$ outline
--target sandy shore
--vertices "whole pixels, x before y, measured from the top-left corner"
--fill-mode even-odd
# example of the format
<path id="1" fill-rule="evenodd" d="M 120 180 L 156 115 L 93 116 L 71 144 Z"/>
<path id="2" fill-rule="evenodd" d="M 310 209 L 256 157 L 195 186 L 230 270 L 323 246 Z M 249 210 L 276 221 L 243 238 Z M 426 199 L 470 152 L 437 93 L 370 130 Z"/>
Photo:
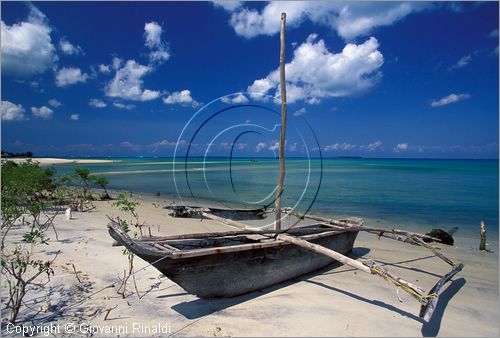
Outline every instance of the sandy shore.
<path id="1" fill-rule="evenodd" d="M 45 252 L 61 251 L 50 287 L 31 295 L 30 307 L 45 309 L 38 317 L 44 324 L 77 324 L 77 336 L 86 334 L 78 331 L 82 326 L 128 328 L 121 336 L 160 336 L 134 330 L 134 322 L 148 327 L 168 324 L 169 335 L 180 336 L 442 336 L 498 336 L 499 332 L 497 321 L 499 313 L 498 247 L 493 254 L 477 251 L 478 242 L 459 241 L 456 247 L 441 246 L 443 254 L 465 264 L 465 268 L 444 290 L 432 321 L 425 325 L 418 317 L 419 303 L 400 291 L 401 303 L 395 288 L 378 277 L 346 267 L 328 268 L 264 290 L 236 298 L 206 301 L 187 293 L 150 266 L 136 273 L 136 279 L 142 300 L 135 294 L 130 283 L 130 295 L 125 299 L 117 295 L 118 279 L 127 267 L 127 259 L 122 253 L 123 247 L 111 247 L 113 241 L 107 233 L 107 215 L 125 217 L 107 202 L 95 202 L 97 208 L 89 213 L 73 213 L 73 220 L 65 220 L 64 215 L 58 216 L 55 222 L 60 240 L 44 248 Z M 439 276 L 449 271 L 450 267 L 424 249 L 362 233 L 355 242 L 353 256 L 376 260 L 404 278 L 429 290 Z M 171 218 L 160 206 L 169 203 L 158 198 L 157 202 L 143 202 L 138 209 L 140 219 L 150 226 L 153 235 L 233 230 L 221 224 L 205 220 Z M 148 265 L 140 259 L 136 259 L 135 266 L 137 271 Z M 79 272 L 80 283 L 72 271 L 72 263 Z M 108 316 L 105 322 L 106 309 L 112 309 Z M 103 334 L 100 336 L 117 336 L 117 334 Z M 70 335 L 62 330 L 61 334 Z"/>
<path id="2" fill-rule="evenodd" d="M 72 163 L 81 164 L 89 164 L 106 163 L 110 163 L 120 161 L 118 160 L 93 159 L 73 159 L 51 158 L 31 158 L 35 161 L 38 162 L 42 165 L 61 164 L 68 164 Z M 13 160 L 11 161 L 18 163 L 23 161 L 27 159 L 25 158 L 9 158 L 9 160 Z"/>

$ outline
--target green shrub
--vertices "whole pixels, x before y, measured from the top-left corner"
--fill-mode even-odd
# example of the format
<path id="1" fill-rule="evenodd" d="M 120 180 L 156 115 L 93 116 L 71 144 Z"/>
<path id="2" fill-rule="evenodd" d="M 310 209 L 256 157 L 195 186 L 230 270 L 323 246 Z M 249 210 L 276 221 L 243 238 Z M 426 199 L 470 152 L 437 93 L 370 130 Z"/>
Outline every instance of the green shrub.
<path id="1" fill-rule="evenodd" d="M 32 290 L 32 286 L 40 286 L 44 285 L 42 278 L 45 274 L 47 278 L 45 284 L 49 281 L 50 275 L 53 274 L 52 265 L 57 256 L 50 260 L 35 259 L 33 255 L 38 245 L 47 245 L 49 240 L 45 233 L 51 226 L 58 237 L 52 222 L 59 211 L 53 207 L 58 203 L 56 190 L 57 186 L 54 180 L 55 170 L 51 168 L 41 168 L 39 164 L 29 159 L 18 164 L 10 161 L 2 161 L 1 166 L 1 206 L 2 218 L 1 225 L 2 235 L 0 244 L 1 256 L 1 273 L 8 292 L 2 298 L 4 309 L 10 309 L 10 322 L 15 324 L 24 302 L 25 295 Z M 19 225 L 22 231 L 17 235 L 11 234 L 13 241 L 19 243 L 15 245 L 7 245 L 5 241 L 14 225 Z"/>

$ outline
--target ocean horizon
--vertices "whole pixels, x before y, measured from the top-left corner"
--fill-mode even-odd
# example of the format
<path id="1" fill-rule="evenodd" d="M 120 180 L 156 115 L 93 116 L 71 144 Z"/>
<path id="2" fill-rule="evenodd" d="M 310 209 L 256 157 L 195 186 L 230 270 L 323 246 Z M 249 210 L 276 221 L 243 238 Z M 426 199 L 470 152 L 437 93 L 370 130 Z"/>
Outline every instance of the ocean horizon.
<path id="1" fill-rule="evenodd" d="M 385 160 L 495 160 L 499 161 L 499 157 L 443 157 L 379 157 L 351 156 L 347 155 L 345 156 L 310 156 L 309 159 L 362 159 Z M 55 155 L 38 155 L 30 158 L 34 159 L 41 159 L 48 158 L 69 159 L 73 160 L 82 159 L 126 159 L 147 158 L 164 159 L 166 158 L 171 159 L 175 156 L 157 156 L 148 155 L 126 156 L 90 156 L 81 155 L 83 156 Z M 273 156 L 228 156 L 206 156 L 207 159 L 218 158 L 230 158 L 245 159 L 249 158 L 260 159 L 273 159 Z M 287 159 L 307 159 L 307 156 L 287 156 Z M 201 156 L 188 156 L 189 158 L 204 158 Z M 182 156 L 176 156 L 179 159 L 185 158 Z M 9 159 L 11 157 L 2 157 L 5 159 Z M 18 158 L 24 158 L 23 156 Z"/>
<path id="2" fill-rule="evenodd" d="M 478 238 L 480 221 L 486 222 L 489 239 L 498 240 L 498 159 L 412 159 L 344 157 L 307 159 L 289 157 L 286 161 L 286 169 L 283 206 L 293 207 L 298 211 L 333 217 L 363 217 L 367 225 L 388 228 L 415 229 L 419 231 L 429 231 L 433 228 L 451 229 L 458 228 L 454 236 L 465 238 Z M 279 168 L 278 160 L 271 157 L 237 157 L 231 158 L 213 156 L 204 160 L 200 157 L 178 158 L 175 162 L 173 157 L 104 157 L 117 162 L 80 164 L 74 163 L 53 165 L 58 174 L 68 174 L 78 167 L 88 167 L 92 173 L 108 176 L 110 189 L 131 191 L 137 194 L 177 203 L 210 205 L 225 208 L 258 208 L 273 205 Z"/>

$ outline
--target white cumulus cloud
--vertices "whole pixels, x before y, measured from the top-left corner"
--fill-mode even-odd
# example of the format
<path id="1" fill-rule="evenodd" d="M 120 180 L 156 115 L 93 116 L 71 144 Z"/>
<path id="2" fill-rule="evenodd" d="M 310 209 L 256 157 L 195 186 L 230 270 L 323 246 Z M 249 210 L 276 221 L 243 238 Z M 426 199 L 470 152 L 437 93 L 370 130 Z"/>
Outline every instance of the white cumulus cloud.
<path id="1" fill-rule="evenodd" d="M 117 57 L 113 57 L 113 59 L 111 65 L 114 70 L 118 70 L 121 66 L 123 62 L 123 60 L 122 59 Z"/>
<path id="2" fill-rule="evenodd" d="M 17 105 L 9 101 L 1 101 L 0 111 L 1 113 L 1 120 L 6 121 L 17 121 L 24 120 L 25 118 L 25 114 L 24 116 L 25 111 L 24 107 L 20 104 Z"/>
<path id="3" fill-rule="evenodd" d="M 167 61 L 170 57 L 168 46 L 166 42 L 162 41 L 162 37 L 163 30 L 162 26 L 157 23 L 153 21 L 145 24 L 144 28 L 144 32 L 145 42 L 146 47 L 150 49 L 149 58 L 152 63 L 156 62 L 160 62 Z"/>
<path id="4" fill-rule="evenodd" d="M 154 22 L 150 22 L 145 24 L 144 31 L 145 29 L 145 33 L 146 46 L 150 48 L 154 48 L 160 46 L 162 42 L 161 40 L 162 28 L 158 23 Z"/>
<path id="5" fill-rule="evenodd" d="M 67 55 L 82 55 L 84 54 L 83 50 L 80 46 L 76 46 L 72 44 L 64 37 L 60 39 L 59 43 L 59 47 L 62 52 Z"/>
<path id="6" fill-rule="evenodd" d="M 157 148 L 173 148 L 177 146 L 184 146 L 188 144 L 188 142 L 184 140 L 180 140 L 179 142 L 173 141 L 169 141 L 164 139 L 164 140 L 159 141 L 148 145 L 148 147 L 153 148 L 153 152 L 155 152 L 159 149 Z"/>
<path id="7" fill-rule="evenodd" d="M 406 2 L 388 2 L 382 3 L 321 1 L 274 1 L 269 3 L 261 10 L 240 6 L 222 6 L 231 13 L 230 24 L 238 35 L 250 38 L 260 35 L 274 35 L 280 31 L 280 13 L 287 12 L 287 27 L 293 28 L 308 20 L 318 25 L 329 27 L 337 31 L 338 35 L 347 40 L 351 40 L 357 37 L 369 35 L 374 29 L 378 27 L 391 25 L 412 13 L 420 11 L 431 6 L 431 4 Z"/>
<path id="8" fill-rule="evenodd" d="M 93 98 L 89 102 L 89 106 L 96 108 L 103 108 L 107 106 L 107 104 L 103 101 L 102 100 Z"/>
<path id="9" fill-rule="evenodd" d="M 50 99 L 48 102 L 48 104 L 55 108 L 61 107 L 62 105 L 63 104 L 56 99 Z"/>
<path id="10" fill-rule="evenodd" d="M 53 112 L 53 110 L 45 106 L 42 106 L 38 108 L 36 107 L 31 107 L 31 111 L 34 116 L 38 118 L 47 119 L 48 119 L 52 118 Z"/>
<path id="11" fill-rule="evenodd" d="M 105 94 L 110 97 L 117 98 L 140 101 L 149 101 L 158 98 L 161 94 L 160 92 L 147 89 L 143 89 L 143 77 L 153 70 L 151 67 L 139 64 L 133 60 L 128 60 L 123 67 L 120 68 L 121 62 L 116 57 L 113 62 L 113 68 L 117 69 L 114 77 L 105 87 Z"/>
<path id="12" fill-rule="evenodd" d="M 275 142 L 267 149 L 274 152 L 275 152 L 279 150 L 280 144 L 279 142 Z"/>
<path id="13" fill-rule="evenodd" d="M 164 104 L 173 104 L 190 105 L 194 108 L 198 107 L 201 104 L 192 98 L 190 90 L 186 89 L 181 91 L 172 93 L 163 99 Z"/>
<path id="14" fill-rule="evenodd" d="M 460 58 L 456 63 L 449 68 L 450 71 L 457 69 L 462 68 L 466 66 L 470 63 L 472 59 L 472 55 L 469 54 Z"/>
<path id="15" fill-rule="evenodd" d="M 261 150 L 266 148 L 267 147 L 268 147 L 267 143 L 261 142 L 257 144 L 255 150 L 255 152 L 260 152 Z"/>
<path id="16" fill-rule="evenodd" d="M 383 56 L 378 49 L 379 45 L 377 39 L 372 37 L 361 44 L 347 44 L 340 53 L 332 53 L 327 49 L 323 40 L 317 40 L 317 34 L 311 34 L 304 43 L 295 49 L 292 61 L 285 65 L 287 80 L 287 102 L 292 103 L 298 101 L 304 101 L 310 104 L 318 104 L 323 98 L 347 96 L 358 93 L 373 86 L 381 76 L 380 68 L 384 61 Z M 277 99 L 280 95 L 279 90 L 279 69 L 275 69 L 264 78 L 255 81 L 248 87 L 248 91 L 252 93 L 274 95 Z M 258 99 L 263 96 L 253 94 L 254 99 Z"/>
<path id="17" fill-rule="evenodd" d="M 408 143 L 399 143 L 401 144 L 397 144 L 397 145 L 394 149 L 395 152 L 403 152 L 407 150 L 408 148 Z"/>
<path id="18" fill-rule="evenodd" d="M 130 110 L 136 107 L 132 104 L 126 104 L 118 102 L 114 102 L 116 103 L 113 103 L 113 106 L 119 109 Z"/>
<path id="19" fill-rule="evenodd" d="M 432 107 L 437 107 L 446 105 L 468 99 L 470 98 L 470 94 L 455 94 L 453 93 L 449 95 L 438 100 L 434 100 L 430 103 Z"/>
<path id="20" fill-rule="evenodd" d="M 53 67 L 57 61 L 56 49 L 52 42 L 50 35 L 51 29 L 44 14 L 37 9 L 34 5 L 29 4 L 30 12 L 27 20 L 9 26 L 1 20 L 1 65 L 3 75 L 7 75 L 25 77 L 40 74 Z"/>
<path id="21" fill-rule="evenodd" d="M 345 143 L 337 143 L 330 145 L 325 146 L 324 145 L 323 150 L 327 152 L 331 151 L 335 151 L 342 150 L 347 151 L 355 149 L 358 146 L 356 145 L 347 143 L 343 142 Z"/>
<path id="22" fill-rule="evenodd" d="M 111 70 L 109 65 L 101 64 L 100 63 L 98 67 L 99 71 L 99 72 L 103 73 L 107 74 L 105 73 L 110 73 Z"/>
<path id="23" fill-rule="evenodd" d="M 362 146 L 362 149 L 366 149 L 368 151 L 374 151 L 378 149 L 382 146 L 382 142 L 380 141 L 376 141 L 374 142 L 369 144 L 365 146 Z"/>
<path id="24" fill-rule="evenodd" d="M 305 109 L 304 107 L 299 109 L 292 114 L 295 116 L 300 116 L 305 114 L 306 112 L 306 107 Z"/>
<path id="25" fill-rule="evenodd" d="M 70 119 L 75 121 L 79 120 L 79 116 L 81 115 L 77 114 L 72 114 L 70 117 Z"/>
<path id="26" fill-rule="evenodd" d="M 55 76 L 57 86 L 62 87 L 74 84 L 81 82 L 86 82 L 88 78 L 88 74 L 82 73 L 79 68 L 71 67 L 65 67 L 58 70 Z"/>
<path id="27" fill-rule="evenodd" d="M 217 1 L 213 1 L 213 3 L 216 7 L 220 7 L 226 10 L 231 12 L 241 7 L 243 2 L 239 1 L 221 0 Z"/>
<path id="28" fill-rule="evenodd" d="M 225 103 L 232 104 L 230 103 L 237 104 L 246 103 L 248 102 L 248 98 L 244 95 L 241 93 L 236 94 L 238 95 L 233 95 L 225 96 L 221 98 L 221 101 Z"/>

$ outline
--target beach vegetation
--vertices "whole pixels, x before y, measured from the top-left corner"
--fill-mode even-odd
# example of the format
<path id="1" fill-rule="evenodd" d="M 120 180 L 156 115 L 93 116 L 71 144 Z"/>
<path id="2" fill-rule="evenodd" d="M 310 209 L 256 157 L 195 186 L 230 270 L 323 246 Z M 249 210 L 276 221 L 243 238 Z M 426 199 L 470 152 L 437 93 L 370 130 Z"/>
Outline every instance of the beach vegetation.
<path id="1" fill-rule="evenodd" d="M 102 175 L 98 175 L 100 176 L 92 176 L 92 181 L 93 179 L 94 184 L 98 186 L 104 190 L 104 193 L 101 198 L 103 200 L 110 200 L 111 198 L 107 190 L 107 186 L 109 183 L 109 182 L 108 178 Z"/>
<path id="2" fill-rule="evenodd" d="M 128 223 L 122 219 L 122 221 L 139 229 L 141 235 L 142 237 L 142 230 L 143 222 L 142 225 L 139 221 L 139 216 L 137 212 L 137 208 L 140 202 L 129 199 L 124 192 L 120 192 L 116 200 L 111 205 L 117 207 L 123 212 L 131 215 L 135 218 Z"/>
<path id="3" fill-rule="evenodd" d="M 91 193 L 91 187 L 92 179 L 90 171 L 88 168 L 78 168 L 74 169 L 74 176 L 77 181 L 82 188 L 83 196 L 84 199 L 91 200 L 93 199 Z"/>
<path id="4" fill-rule="evenodd" d="M 109 179 L 103 175 L 93 175 L 88 168 L 76 168 L 71 175 L 60 175 L 57 182 L 67 204 L 74 210 L 84 212 L 92 210 L 96 207 L 92 202 L 92 201 L 96 200 L 92 191 L 92 186 L 96 186 L 104 190 L 104 193 L 100 195 L 99 200 L 108 200 L 112 199 L 107 189 L 107 185 L 109 184 Z M 77 187 L 75 190 L 75 184 Z"/>
<path id="5" fill-rule="evenodd" d="M 122 229 L 126 233 L 130 232 L 132 226 L 139 229 L 141 235 L 142 237 L 142 228 L 144 224 L 139 222 L 139 216 L 137 212 L 137 208 L 139 205 L 139 201 L 130 200 L 125 192 L 120 192 L 116 200 L 112 204 L 112 206 L 117 207 L 123 212 L 131 215 L 134 219 L 130 221 L 119 219 Z M 128 265 L 128 269 L 124 270 L 123 278 L 121 280 L 117 293 L 124 298 L 126 297 L 126 289 L 128 280 L 132 277 L 133 282 L 136 293 L 139 299 L 143 297 L 140 293 L 137 286 L 134 269 L 134 252 L 124 248 L 123 253 L 127 257 Z M 135 232 L 133 237 L 138 237 L 137 231 Z"/>
<path id="6" fill-rule="evenodd" d="M 74 178 L 73 175 L 61 175 L 57 177 L 57 183 L 58 187 L 57 191 L 58 197 L 61 200 L 62 204 L 68 205 L 72 210 L 80 211 L 84 212 L 92 209 L 93 205 L 85 205 L 92 202 L 86 203 L 81 194 L 78 190 L 71 187 Z"/>
<path id="7" fill-rule="evenodd" d="M 1 229 L 2 234 L 0 243 L 1 259 L 1 272 L 3 277 L 2 292 L 2 313 L 8 313 L 10 323 L 15 323 L 18 319 L 21 310 L 25 304 L 25 296 L 31 291 L 38 287 L 42 287 L 50 281 L 50 277 L 53 273 L 52 266 L 59 252 L 52 253 L 43 259 L 34 258 L 34 254 L 38 248 L 49 244 L 48 230 L 52 228 L 57 240 L 57 233 L 53 223 L 54 219 L 60 212 L 56 181 L 54 177 L 56 171 L 52 168 L 41 168 L 37 162 L 28 159 L 18 164 L 11 161 L 3 160 L 1 166 L 1 210 L 2 214 Z"/>

